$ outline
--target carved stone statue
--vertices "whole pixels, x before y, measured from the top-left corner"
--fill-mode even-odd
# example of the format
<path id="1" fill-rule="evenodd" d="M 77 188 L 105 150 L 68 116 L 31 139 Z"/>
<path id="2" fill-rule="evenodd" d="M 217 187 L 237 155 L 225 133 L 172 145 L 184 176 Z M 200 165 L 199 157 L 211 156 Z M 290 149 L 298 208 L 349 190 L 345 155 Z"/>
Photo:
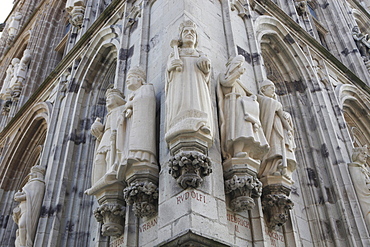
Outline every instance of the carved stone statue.
<path id="1" fill-rule="evenodd" d="M 370 167 L 366 163 L 368 155 L 368 149 L 366 145 L 362 147 L 358 147 L 354 148 L 352 156 L 352 160 L 353 162 L 349 164 L 349 171 L 352 178 L 352 181 L 356 191 L 357 197 L 359 201 L 366 223 L 370 230 Z"/>
<path id="2" fill-rule="evenodd" d="M 14 65 L 20 60 L 17 58 L 13 58 L 12 62 L 11 63 L 8 67 L 6 71 L 6 76 L 4 80 L 2 88 L 0 94 L 0 98 L 4 100 L 7 100 L 5 99 L 11 95 L 8 92 L 8 89 L 10 85 L 10 82 L 14 74 Z M 6 94 L 8 93 L 8 95 Z"/>
<path id="3" fill-rule="evenodd" d="M 92 184 L 93 187 L 99 184 L 104 185 L 109 181 L 116 180 L 117 170 L 118 164 L 122 157 L 124 142 L 124 129 L 121 125 L 119 120 L 124 112 L 126 103 L 122 94 L 118 89 L 108 89 L 106 93 L 106 105 L 108 112 L 106 118 L 105 125 L 102 124 L 100 118 L 97 118 L 91 127 L 91 134 L 97 138 L 96 143 L 96 148 L 93 167 Z"/>
<path id="4" fill-rule="evenodd" d="M 361 55 L 364 59 L 366 62 L 369 58 L 370 52 L 370 44 L 368 41 L 368 34 L 365 35 L 361 33 L 359 28 L 358 26 L 354 26 L 352 30 L 352 36 Z"/>
<path id="5" fill-rule="evenodd" d="M 45 172 L 45 168 L 39 166 L 35 166 L 31 168 L 31 172 L 27 182 L 21 191 L 16 192 L 14 196 L 14 200 L 21 203 L 13 210 L 13 218 L 16 224 L 18 225 L 17 236 L 15 243 L 15 247 L 24 247 L 22 246 L 32 247 L 33 245 L 35 235 L 39 218 L 42 201 L 44 196 L 45 186 L 44 176 Z"/>
<path id="6" fill-rule="evenodd" d="M 8 27 L 8 31 L 9 39 L 12 40 L 14 39 L 18 32 L 20 28 L 20 22 L 23 16 L 20 12 L 15 12 L 15 13 L 11 18 L 11 19 L 10 23 Z"/>
<path id="7" fill-rule="evenodd" d="M 180 26 L 180 39 L 171 41 L 173 50 L 168 60 L 166 75 L 166 132 L 165 139 L 170 144 L 177 136 L 189 134 L 206 140 L 208 147 L 212 145 L 213 135 L 213 121 L 212 106 L 209 89 L 211 65 L 209 60 L 204 53 L 196 49 L 198 41 L 197 40 L 196 24 L 189 20 L 184 22 Z"/>
<path id="8" fill-rule="evenodd" d="M 10 89 L 13 88 L 14 85 L 16 85 L 18 77 L 17 78 L 17 74 L 19 69 L 20 60 L 17 58 L 13 58 L 12 63 L 14 71 L 12 78 L 10 82 L 9 87 Z"/>
<path id="9" fill-rule="evenodd" d="M 84 0 L 67 0 L 66 7 L 65 7 L 67 11 L 70 15 L 71 16 L 70 21 L 71 24 L 76 27 L 80 27 L 82 25 L 85 9 L 85 5 Z"/>
<path id="10" fill-rule="evenodd" d="M 30 62 L 32 57 L 31 52 L 31 50 L 27 49 L 25 51 L 24 49 L 23 55 L 20 61 L 17 73 L 16 72 L 19 81 L 22 82 L 25 80 L 26 75 L 28 66 Z"/>
<path id="11" fill-rule="evenodd" d="M 291 117 L 288 112 L 283 111 L 282 105 L 276 98 L 274 83 L 269 80 L 264 80 L 260 87 L 261 95 L 258 95 L 258 101 L 260 105 L 260 117 L 262 126 L 267 140 L 270 146 L 270 150 L 263 158 L 259 173 L 260 178 L 268 176 L 286 176 L 290 179 L 291 172 L 295 170 L 296 164 L 296 160 L 294 152 L 295 148 L 293 125 Z"/>
<path id="12" fill-rule="evenodd" d="M 145 163 L 149 165 L 155 165 L 157 168 L 155 139 L 156 137 L 155 123 L 156 113 L 156 104 L 154 88 L 152 84 L 146 84 L 145 81 L 146 76 L 144 70 L 137 66 L 129 70 L 126 81 L 126 86 L 131 92 L 128 97 L 129 99 L 125 107 L 125 125 L 127 129 L 126 140 L 127 145 L 126 152 L 122 157 L 124 157 L 120 164 L 131 166 L 135 163 Z"/>
<path id="13" fill-rule="evenodd" d="M 268 145 L 263 132 L 259 118 L 259 105 L 257 101 L 257 96 L 254 95 L 244 86 L 240 80 L 240 76 L 245 72 L 245 68 L 243 68 L 244 58 L 243 56 L 239 55 L 227 61 L 227 71 L 219 76 L 218 96 L 219 102 L 222 149 L 224 158 L 227 159 L 232 157 L 237 158 L 241 158 L 250 157 L 256 159 L 262 159 L 263 155 L 268 151 Z"/>

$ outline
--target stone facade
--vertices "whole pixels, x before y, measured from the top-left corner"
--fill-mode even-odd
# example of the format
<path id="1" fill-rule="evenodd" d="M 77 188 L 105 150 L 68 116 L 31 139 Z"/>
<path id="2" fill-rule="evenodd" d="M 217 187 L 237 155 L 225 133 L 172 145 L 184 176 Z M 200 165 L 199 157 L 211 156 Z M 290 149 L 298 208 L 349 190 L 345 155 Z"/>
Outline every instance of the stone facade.
<path id="1" fill-rule="evenodd" d="M 0 240 L 1 246 L 90 246 L 103 247 L 144 246 L 370 246 L 369 199 L 370 172 L 367 148 L 370 144 L 370 27 L 370 1 L 281 0 L 14 0 L 14 8 L 6 20 L 0 40 Z"/>

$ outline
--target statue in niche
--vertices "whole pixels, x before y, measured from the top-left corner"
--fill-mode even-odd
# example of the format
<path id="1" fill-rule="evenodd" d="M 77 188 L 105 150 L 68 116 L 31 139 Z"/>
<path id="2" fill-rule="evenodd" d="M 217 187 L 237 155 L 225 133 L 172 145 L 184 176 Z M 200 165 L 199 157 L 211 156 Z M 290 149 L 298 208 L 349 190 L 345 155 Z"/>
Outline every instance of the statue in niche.
<path id="1" fill-rule="evenodd" d="M 198 42 L 196 28 L 196 24 L 189 20 L 184 22 L 180 26 L 180 39 L 171 41 L 173 50 L 168 60 L 166 75 L 166 133 L 165 140 L 169 143 L 177 136 L 184 134 L 189 134 L 207 139 L 208 148 L 212 143 L 213 129 L 212 103 L 209 90 L 211 65 L 210 61 L 204 53 L 196 49 Z"/>
<path id="2" fill-rule="evenodd" d="M 124 142 L 124 133 L 122 124 L 121 117 L 125 110 L 125 102 L 124 97 L 118 89 L 108 89 L 106 93 L 106 106 L 108 112 L 106 118 L 105 125 L 101 124 L 101 119 L 97 118 L 91 127 L 91 134 L 96 137 L 96 147 L 94 161 L 93 165 L 92 184 L 93 187 L 100 187 L 109 184 L 109 182 L 114 182 L 116 179 L 118 164 L 122 157 Z M 87 194 L 91 194 L 92 188 L 86 191 Z"/>
<path id="3" fill-rule="evenodd" d="M 352 181 L 356 191 L 357 196 L 367 225 L 370 229 L 370 167 L 366 163 L 368 155 L 368 149 L 366 145 L 362 147 L 358 147 L 354 148 L 352 156 L 352 160 L 353 162 L 349 164 L 349 171 L 352 178 Z"/>
<path id="4" fill-rule="evenodd" d="M 262 159 L 263 155 L 267 152 L 269 147 L 263 132 L 259 118 L 259 104 L 257 101 L 257 96 L 252 94 L 240 81 L 240 77 L 245 71 L 243 65 L 245 60 L 243 56 L 239 55 L 228 61 L 226 72 L 219 75 L 218 93 L 220 116 L 220 122 L 222 146 L 222 151 L 224 159 L 235 158 L 245 158 L 249 157 L 255 159 Z"/>
<path id="5" fill-rule="evenodd" d="M 12 40 L 14 39 L 18 32 L 20 28 L 20 22 L 23 16 L 20 12 L 16 12 L 11 18 L 11 19 L 10 23 L 8 27 L 8 31 L 9 39 Z"/>
<path id="6" fill-rule="evenodd" d="M 24 186 L 21 191 L 16 192 L 14 196 L 14 200 L 21 203 L 13 210 L 13 219 L 18 226 L 17 235 L 15 243 L 15 247 L 24 247 L 22 246 L 32 247 L 36 231 L 45 190 L 45 182 L 44 180 L 45 168 L 37 165 L 32 167 L 27 182 Z"/>
<path id="7" fill-rule="evenodd" d="M 129 100 L 125 106 L 125 114 L 124 118 L 121 118 L 122 124 L 127 129 L 125 141 L 127 148 L 125 148 L 125 152 L 122 157 L 121 163 L 124 167 L 119 167 L 125 170 L 130 168 L 131 165 L 139 162 L 148 164 L 149 165 L 155 165 L 155 169 L 157 169 L 155 139 L 155 132 L 156 102 L 154 88 L 152 84 L 146 84 L 145 81 L 146 76 L 144 70 L 138 66 L 137 66 L 129 70 L 126 81 L 126 86 L 131 92 L 128 97 Z M 123 171 L 119 173 L 124 173 Z"/>
<path id="8" fill-rule="evenodd" d="M 259 173 L 259 178 L 270 176 L 285 176 L 290 179 L 288 172 L 292 172 L 296 166 L 296 160 L 294 152 L 295 148 L 293 124 L 292 122 L 291 115 L 283 110 L 282 104 L 276 99 L 275 87 L 273 82 L 267 79 L 262 82 L 260 89 L 262 95 L 258 95 L 258 100 L 260 107 L 260 120 L 267 140 L 270 146 L 268 153 L 263 158 Z"/>

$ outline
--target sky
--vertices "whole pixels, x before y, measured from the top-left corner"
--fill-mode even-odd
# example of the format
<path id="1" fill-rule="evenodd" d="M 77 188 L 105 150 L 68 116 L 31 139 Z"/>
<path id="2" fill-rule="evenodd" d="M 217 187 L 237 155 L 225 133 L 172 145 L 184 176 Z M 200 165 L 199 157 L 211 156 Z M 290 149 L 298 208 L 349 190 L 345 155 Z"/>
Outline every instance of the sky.
<path id="1" fill-rule="evenodd" d="M 5 21 L 5 20 L 9 14 L 13 6 L 13 0 L 1 0 L 0 15 L 0 23 L 6 22 Z"/>

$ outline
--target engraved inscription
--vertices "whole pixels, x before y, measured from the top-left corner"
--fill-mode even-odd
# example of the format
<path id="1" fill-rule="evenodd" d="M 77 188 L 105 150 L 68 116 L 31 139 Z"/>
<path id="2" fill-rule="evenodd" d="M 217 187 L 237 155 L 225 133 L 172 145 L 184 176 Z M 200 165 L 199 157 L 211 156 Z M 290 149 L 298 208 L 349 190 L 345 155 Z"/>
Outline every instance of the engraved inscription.
<path id="1" fill-rule="evenodd" d="M 186 192 L 181 195 L 177 196 L 176 199 L 177 204 L 181 204 L 181 203 L 190 199 L 192 200 L 196 200 L 201 202 L 205 204 L 206 204 L 206 196 L 203 194 L 198 192 L 192 191 L 190 192 Z"/>

